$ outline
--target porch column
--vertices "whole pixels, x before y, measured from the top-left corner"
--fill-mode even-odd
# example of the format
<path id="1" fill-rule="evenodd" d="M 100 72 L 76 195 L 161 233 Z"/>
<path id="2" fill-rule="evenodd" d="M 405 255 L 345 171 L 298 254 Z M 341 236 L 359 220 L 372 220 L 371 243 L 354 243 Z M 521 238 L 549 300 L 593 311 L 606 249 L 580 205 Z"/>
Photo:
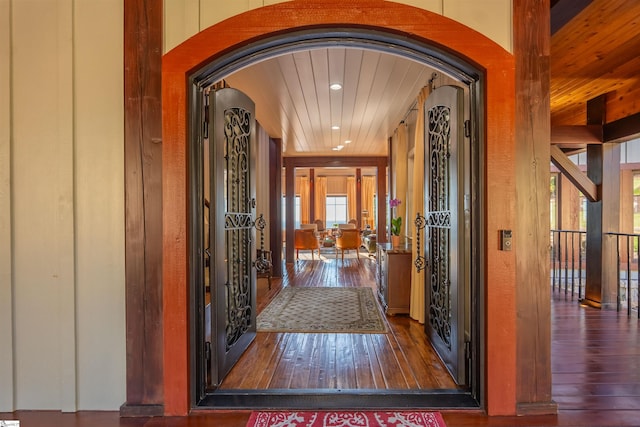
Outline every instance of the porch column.
<path id="1" fill-rule="evenodd" d="M 124 133 L 125 212 L 126 350 L 126 401 L 120 408 L 121 416 L 157 416 L 164 414 L 163 351 L 163 289 L 162 285 L 163 259 L 163 212 L 162 187 L 163 155 L 161 90 L 162 36 L 163 9 L 161 3 L 127 0 L 123 2 L 124 8 L 124 78 L 125 122 Z"/>
<path id="2" fill-rule="evenodd" d="M 597 308 L 616 308 L 617 276 L 616 242 L 614 238 L 605 235 L 606 232 L 619 232 L 620 200 L 620 143 L 607 143 L 600 145 L 589 145 L 587 149 L 587 175 L 600 189 L 600 197 L 598 202 L 587 202 L 586 285 L 584 303 Z"/>
<path id="3" fill-rule="evenodd" d="M 549 1 L 523 0 L 513 2 L 514 32 L 514 53 L 516 60 L 516 132 L 515 136 L 516 208 L 513 252 L 516 256 L 516 289 L 517 411 L 518 415 L 552 414 L 557 412 L 557 405 L 553 402 L 551 392 L 551 335 L 549 250 L 550 218 L 549 205 L 550 176 L 549 172 L 550 142 L 549 68 L 550 12 Z M 488 206 L 489 215 L 502 207 Z"/>

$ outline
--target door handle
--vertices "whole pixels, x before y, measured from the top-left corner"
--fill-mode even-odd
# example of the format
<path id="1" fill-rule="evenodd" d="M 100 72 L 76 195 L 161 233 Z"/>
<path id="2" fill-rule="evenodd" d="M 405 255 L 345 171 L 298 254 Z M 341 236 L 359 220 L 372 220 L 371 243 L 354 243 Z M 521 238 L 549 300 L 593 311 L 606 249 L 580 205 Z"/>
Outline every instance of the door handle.
<path id="1" fill-rule="evenodd" d="M 421 231 L 426 228 L 427 222 L 426 217 L 421 215 L 420 213 L 416 213 L 416 218 L 414 222 L 416 229 L 416 249 L 417 255 L 414 264 L 416 268 L 417 272 L 419 272 L 426 268 L 427 264 L 427 258 L 420 253 L 421 249 L 421 243 L 420 245 L 421 237 Z"/>

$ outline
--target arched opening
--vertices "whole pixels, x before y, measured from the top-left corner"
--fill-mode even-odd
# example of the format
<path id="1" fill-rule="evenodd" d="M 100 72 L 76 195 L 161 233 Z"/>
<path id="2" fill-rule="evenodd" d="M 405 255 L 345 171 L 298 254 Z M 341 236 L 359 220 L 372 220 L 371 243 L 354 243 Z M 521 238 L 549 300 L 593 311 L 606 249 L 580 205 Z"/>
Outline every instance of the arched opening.
<path id="1" fill-rule="evenodd" d="M 480 179 L 512 182 L 510 166 L 504 167 L 505 160 L 496 150 L 506 153 L 513 149 L 510 136 L 513 132 L 513 102 L 510 91 L 513 87 L 512 57 L 499 47 L 471 30 L 438 15 L 404 6 L 382 3 L 363 15 L 323 5 L 323 11 L 308 15 L 286 16 L 268 28 L 263 27 L 269 16 L 280 16 L 292 8 L 299 11 L 313 5 L 278 5 L 255 10 L 223 22 L 204 31 L 166 55 L 163 64 L 163 123 L 164 277 L 164 346 L 165 410 L 167 414 L 184 414 L 193 404 L 190 394 L 194 379 L 191 371 L 192 337 L 189 325 L 190 306 L 187 221 L 189 216 L 188 185 L 189 180 L 188 153 L 188 125 L 192 119 L 190 115 L 190 83 L 214 80 L 236 68 L 286 49 L 303 49 L 314 43 L 359 43 L 369 48 L 387 49 L 445 69 L 468 81 L 483 81 L 478 86 L 478 130 L 485 147 L 481 151 L 483 170 L 478 174 Z M 515 331 L 502 325 L 498 331 L 492 328 L 509 319 L 510 313 L 502 311 L 505 318 L 495 319 L 490 315 L 492 306 L 513 306 L 513 271 L 490 269 L 493 237 L 483 232 L 501 218 L 488 218 L 479 211 L 479 248 L 476 303 L 478 323 L 485 323 L 477 330 L 480 341 L 478 382 L 480 401 L 490 412 L 513 411 L 515 396 L 512 386 L 515 375 Z M 483 192 L 485 204 L 511 199 L 514 190 L 507 185 L 499 189 L 484 186 Z M 390 25 L 376 13 L 381 11 L 398 19 L 397 24 Z M 244 32 L 231 31 L 235 25 L 242 26 Z M 470 47 L 467 41 L 473 38 L 477 43 Z M 363 30 L 363 22 L 371 27 Z M 500 353 L 490 351 L 501 348 Z"/>

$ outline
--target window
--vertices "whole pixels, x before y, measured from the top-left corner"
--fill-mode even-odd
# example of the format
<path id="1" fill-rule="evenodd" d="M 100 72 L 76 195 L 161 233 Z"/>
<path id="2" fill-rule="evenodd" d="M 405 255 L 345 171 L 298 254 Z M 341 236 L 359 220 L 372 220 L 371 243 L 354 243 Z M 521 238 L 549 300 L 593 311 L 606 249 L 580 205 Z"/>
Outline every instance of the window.
<path id="1" fill-rule="evenodd" d="M 579 230 L 584 232 L 587 228 L 587 199 L 580 191 L 579 193 L 579 201 L 580 205 L 579 210 Z"/>
<path id="2" fill-rule="evenodd" d="M 558 228 L 558 187 L 559 177 L 557 173 L 551 173 L 550 192 L 550 228 L 553 230 Z"/>
<path id="3" fill-rule="evenodd" d="M 326 220 L 325 224 L 328 226 L 335 224 L 343 223 L 347 223 L 347 196 L 326 196 Z"/>
<path id="4" fill-rule="evenodd" d="M 633 174 L 633 229 L 635 234 L 640 233 L 640 171 L 634 171 Z"/>

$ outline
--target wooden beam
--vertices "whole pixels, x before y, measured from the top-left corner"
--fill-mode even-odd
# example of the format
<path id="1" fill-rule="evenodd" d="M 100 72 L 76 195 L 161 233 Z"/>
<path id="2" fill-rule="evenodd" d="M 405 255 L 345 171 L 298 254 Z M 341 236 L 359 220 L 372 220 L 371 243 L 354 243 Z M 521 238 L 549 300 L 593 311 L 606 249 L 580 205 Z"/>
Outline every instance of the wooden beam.
<path id="1" fill-rule="evenodd" d="M 345 156 L 339 157 L 335 156 L 297 157 L 283 157 L 284 165 L 285 167 L 304 168 L 337 167 L 374 167 L 383 162 L 386 166 L 387 156 L 354 157 Z"/>
<path id="2" fill-rule="evenodd" d="M 555 126 L 551 127 L 551 145 L 561 145 L 565 146 L 570 145 L 601 144 L 603 140 L 603 130 L 601 126 L 593 125 L 587 126 Z"/>
<path id="3" fill-rule="evenodd" d="M 126 346 L 126 402 L 119 408 L 122 416 L 155 416 L 164 414 L 163 353 L 163 290 L 162 285 L 163 249 L 162 156 L 163 147 L 162 132 L 161 84 L 163 13 L 161 2 L 124 0 L 124 121 L 125 226 Z"/>
<path id="4" fill-rule="evenodd" d="M 594 202 L 600 201 L 599 200 L 598 188 L 564 153 L 561 149 L 556 146 L 550 146 L 551 161 L 585 196 L 589 201 Z"/>
<path id="5" fill-rule="evenodd" d="M 285 189 L 286 193 L 285 204 L 285 218 L 286 223 L 285 232 L 286 236 L 285 249 L 285 259 L 286 263 L 294 263 L 294 239 L 295 199 L 295 168 L 290 166 L 285 160 Z"/>
<path id="6" fill-rule="evenodd" d="M 548 260 L 549 222 L 549 171 L 547 162 L 549 157 L 550 115 L 549 89 L 550 79 L 549 59 L 550 51 L 550 6 L 548 0 L 521 0 L 513 2 L 513 50 L 516 61 L 515 68 L 515 97 L 516 101 L 513 170 L 516 192 L 514 222 L 503 222 L 500 227 L 513 228 L 514 236 L 513 252 L 501 252 L 495 255 L 503 262 L 513 259 L 516 283 L 528 285 L 515 287 L 515 308 L 517 333 L 515 338 L 517 379 L 516 383 L 517 411 L 518 415 L 557 413 L 557 405 L 552 401 L 551 378 L 551 291 L 548 282 L 550 267 Z M 488 204 L 488 215 L 494 215 L 495 208 Z M 488 188 L 497 183 L 487 180 Z M 491 231 L 494 235 L 498 234 L 495 229 Z"/>
<path id="7" fill-rule="evenodd" d="M 283 215 L 281 202 L 282 198 L 282 141 L 278 138 L 270 138 L 269 163 L 270 189 L 270 222 L 269 226 L 270 232 L 270 248 L 272 252 L 273 272 L 273 277 L 282 277 L 282 213 Z"/>
<path id="8" fill-rule="evenodd" d="M 573 18 L 594 0 L 551 0 L 551 14 L 550 18 L 551 32 L 552 35 Z"/>
<path id="9" fill-rule="evenodd" d="M 609 123 L 607 123 L 603 126 L 603 142 L 621 142 L 630 140 L 636 137 L 640 136 L 640 112 Z"/>

